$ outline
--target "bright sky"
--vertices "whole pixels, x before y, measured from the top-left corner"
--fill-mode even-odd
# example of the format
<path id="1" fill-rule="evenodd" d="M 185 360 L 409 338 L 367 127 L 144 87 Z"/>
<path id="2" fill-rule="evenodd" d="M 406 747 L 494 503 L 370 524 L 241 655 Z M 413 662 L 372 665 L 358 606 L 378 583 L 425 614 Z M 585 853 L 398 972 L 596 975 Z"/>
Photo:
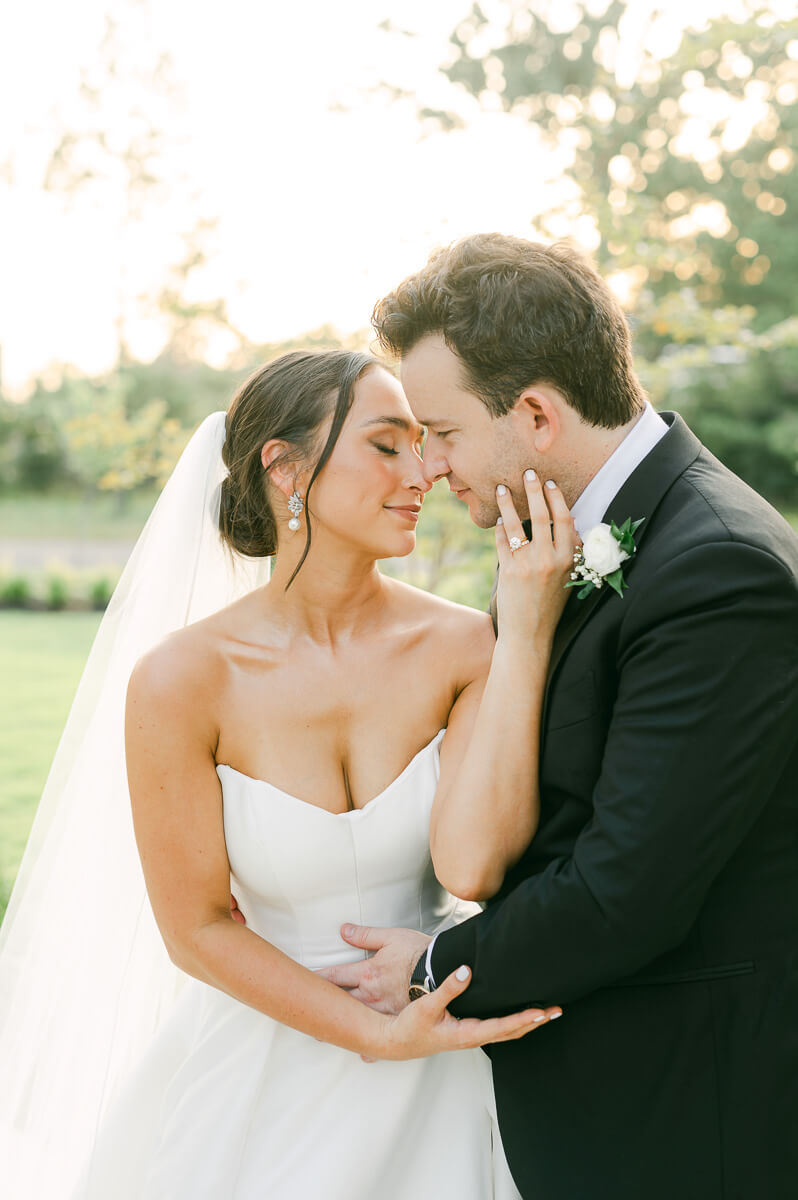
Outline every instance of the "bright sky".
<path id="1" fill-rule="evenodd" d="M 198 282 L 202 298 L 226 297 L 233 320 L 254 340 L 278 339 L 330 322 L 344 331 L 366 326 L 375 298 L 424 261 L 431 248 L 477 228 L 528 234 L 530 221 L 561 183 L 562 167 L 539 149 L 534 131 L 517 118 L 461 101 L 466 130 L 420 138 L 413 105 L 366 94 L 369 87 L 385 80 L 412 89 L 429 104 L 449 107 L 454 96 L 437 69 L 446 56 L 449 32 L 470 10 L 472 0 L 227 0 L 224 6 L 176 0 L 85 0 L 73 6 L 54 0 L 30 0 L 6 7 L 0 22 L 0 330 L 4 386 L 19 396 L 32 375 L 62 361 L 96 372 L 113 364 L 120 302 L 132 313 L 136 296 L 150 289 L 180 254 L 180 238 L 200 213 L 216 220 L 212 265 Z M 120 193 L 110 185 L 72 203 L 41 189 L 43 170 L 58 133 L 81 117 L 80 72 L 97 61 L 106 13 L 128 14 L 135 13 L 126 49 L 132 65 L 149 72 L 161 47 L 171 54 L 182 96 L 163 99 L 158 117 L 169 139 L 174 185 L 140 224 L 125 222 Z M 663 53 L 682 24 L 733 8 L 738 0 L 670 0 L 657 34 Z M 652 0 L 630 0 L 620 70 L 630 68 Z M 145 358 L 157 352 L 163 332 L 153 320 L 137 319 L 126 330 L 134 350 Z M 103 120 L 111 129 L 125 129 L 130 113 L 108 94 Z M 549 0 L 564 28 L 574 19 L 566 0 Z M 391 36 L 377 27 L 386 17 L 418 37 Z M 482 0 L 488 14 L 508 6 L 501 0 Z M 332 101 L 354 101 L 355 109 L 334 112 Z"/>

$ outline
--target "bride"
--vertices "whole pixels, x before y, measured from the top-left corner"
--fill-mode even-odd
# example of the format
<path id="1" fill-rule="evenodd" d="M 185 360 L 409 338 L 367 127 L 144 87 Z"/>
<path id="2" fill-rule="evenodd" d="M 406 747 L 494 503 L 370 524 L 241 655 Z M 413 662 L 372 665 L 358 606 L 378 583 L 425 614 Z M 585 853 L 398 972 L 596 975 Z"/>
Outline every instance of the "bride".
<path id="1" fill-rule="evenodd" d="M 501 636 L 496 644 L 489 618 L 380 575 L 376 560 L 410 554 L 424 493 L 420 430 L 394 377 L 367 354 L 296 352 L 269 363 L 244 384 L 227 413 L 210 416 L 191 441 L 141 537 L 98 635 L 43 800 L 0 942 L 0 1046 L 4 1079 L 0 1103 L 0 1147 L 9 1194 L 52 1200 L 372 1199 L 407 1200 L 422 1188 L 444 1198 L 515 1197 L 495 1126 L 488 1063 L 477 1047 L 537 1030 L 560 1010 L 531 1010 L 492 1021 L 454 1020 L 445 1006 L 469 984 L 467 965 L 396 1017 L 375 1012 L 316 973 L 354 956 L 339 934 L 342 921 L 415 927 L 431 934 L 474 913 L 474 901 L 492 896 L 536 829 L 536 788 L 539 711 L 550 644 L 564 601 L 574 542 L 573 525 L 559 493 L 550 494 L 553 539 L 515 556 L 499 526 Z M 127 777 L 119 779 L 123 704 Z M 126 816 L 128 789 L 139 865 Z M 268 583 L 260 567 L 274 555 Z M 529 503 L 547 505 L 538 488 Z"/>

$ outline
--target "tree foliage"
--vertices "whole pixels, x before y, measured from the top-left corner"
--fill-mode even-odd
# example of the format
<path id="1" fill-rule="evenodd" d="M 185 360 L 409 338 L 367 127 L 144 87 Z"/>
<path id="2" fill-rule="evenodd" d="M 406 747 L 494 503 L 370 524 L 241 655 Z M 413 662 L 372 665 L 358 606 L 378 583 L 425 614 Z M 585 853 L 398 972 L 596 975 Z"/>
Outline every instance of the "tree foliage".
<path id="1" fill-rule="evenodd" d="M 765 329 L 791 312 L 798 259 L 798 174 L 792 170 L 798 148 L 798 21 L 780 22 L 763 6 L 752 7 L 742 22 L 725 16 L 697 29 L 686 29 L 672 53 L 661 54 L 661 14 L 653 13 L 648 31 L 640 31 L 636 62 L 623 62 L 625 2 L 614 0 L 599 14 L 595 5 L 580 3 L 567 7 L 573 18 L 565 23 L 562 9 L 539 2 L 476 6 L 452 34 L 452 62 L 444 69 L 449 78 L 486 103 L 498 95 L 505 109 L 524 116 L 537 127 L 544 143 L 560 152 L 571 190 L 558 209 L 539 218 L 542 231 L 559 237 L 584 213 L 593 218 L 599 237 L 595 255 L 606 272 L 626 271 L 631 292 L 647 289 L 658 298 L 689 283 L 703 304 L 757 305 L 756 328 Z"/>
<path id="2" fill-rule="evenodd" d="M 667 45 L 668 8 L 651 13 L 647 27 L 630 28 L 636 12 L 622 0 L 577 0 L 564 6 L 549 0 L 481 0 L 453 31 L 445 75 L 487 109 L 499 107 L 527 120 L 563 168 L 559 199 L 554 208 L 540 213 L 530 197 L 530 227 L 545 238 L 574 237 L 590 246 L 598 265 L 630 310 L 639 370 L 655 404 L 679 409 L 711 450 L 768 498 L 787 509 L 798 510 L 798 333 L 793 316 L 798 244 L 798 19 L 780 21 L 758 0 L 744 0 L 736 20 L 728 15 L 682 31 Z M 459 123 L 455 114 L 421 112 L 449 128 Z"/>
<path id="3" fill-rule="evenodd" d="M 116 375 L 99 388 L 86 379 L 72 382 L 66 401 L 70 414 L 64 423 L 64 427 L 72 472 L 76 479 L 100 490 L 124 494 L 145 483 L 164 484 L 186 440 L 186 436 L 178 421 L 167 415 L 167 404 L 161 399 L 152 399 L 132 415 L 128 410 L 125 377 Z"/>
<path id="4" fill-rule="evenodd" d="M 243 344 L 227 368 L 216 368 L 185 355 L 185 343 L 172 344 L 151 363 L 122 360 L 113 371 L 93 379 L 67 370 L 54 387 L 39 379 L 30 397 L 21 403 L 0 399 L 0 488 L 7 490 L 41 490 L 71 484 L 87 488 L 124 493 L 151 483 L 161 484 L 168 475 L 192 430 L 211 412 L 227 408 L 239 384 L 254 368 L 290 350 L 333 348 L 366 349 L 370 335 L 365 331 L 341 337 L 329 325 L 288 340 L 261 345 Z"/>

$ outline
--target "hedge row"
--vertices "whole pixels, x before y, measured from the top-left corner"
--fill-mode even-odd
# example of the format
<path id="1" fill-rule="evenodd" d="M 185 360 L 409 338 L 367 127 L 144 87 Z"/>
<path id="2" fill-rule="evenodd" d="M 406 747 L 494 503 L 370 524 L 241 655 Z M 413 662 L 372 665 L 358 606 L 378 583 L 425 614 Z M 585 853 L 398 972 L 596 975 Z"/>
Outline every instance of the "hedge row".
<path id="1" fill-rule="evenodd" d="M 106 608 L 119 577 L 119 570 L 115 568 L 97 569 L 80 571 L 65 567 L 36 571 L 0 571 L 0 609 L 18 609 L 48 611 L 74 610 L 79 611 L 102 611 Z"/>

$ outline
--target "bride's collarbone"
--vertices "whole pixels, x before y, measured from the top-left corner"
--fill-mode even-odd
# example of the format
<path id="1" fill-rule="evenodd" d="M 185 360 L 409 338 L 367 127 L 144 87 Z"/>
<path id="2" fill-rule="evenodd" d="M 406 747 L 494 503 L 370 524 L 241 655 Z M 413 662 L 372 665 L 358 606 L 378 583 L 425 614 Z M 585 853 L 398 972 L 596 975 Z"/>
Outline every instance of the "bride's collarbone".
<path id="1" fill-rule="evenodd" d="M 385 791 L 446 723 L 457 689 L 452 677 L 454 656 L 439 654 L 425 637 L 423 645 L 389 647 L 380 653 L 367 654 L 359 647 L 327 657 L 310 651 L 270 657 L 267 669 L 260 670 L 254 658 L 239 664 L 229 675 L 219 707 L 220 720 L 216 762 L 288 794 L 336 813 L 361 808 Z"/>

